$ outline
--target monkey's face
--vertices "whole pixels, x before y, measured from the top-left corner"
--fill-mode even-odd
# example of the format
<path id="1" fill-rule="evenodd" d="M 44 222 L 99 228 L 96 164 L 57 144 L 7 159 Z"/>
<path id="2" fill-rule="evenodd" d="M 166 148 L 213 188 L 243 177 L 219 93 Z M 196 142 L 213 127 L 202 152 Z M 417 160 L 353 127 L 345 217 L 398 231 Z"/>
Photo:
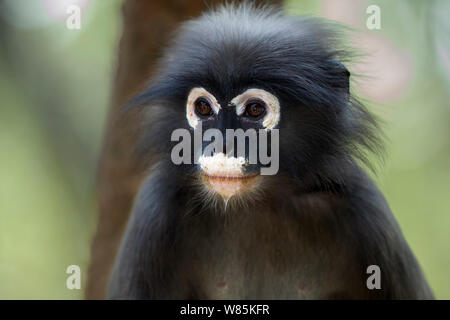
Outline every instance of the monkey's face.
<path id="1" fill-rule="evenodd" d="M 149 88 L 134 100 L 146 109 L 149 121 L 144 138 L 144 153 L 158 156 L 160 163 L 167 163 L 171 169 L 168 179 L 178 179 L 173 185 L 182 186 L 195 198 L 197 189 L 191 187 L 193 181 L 200 182 L 201 189 L 226 199 L 255 194 L 269 195 L 289 190 L 292 179 L 298 184 L 320 181 L 322 172 L 336 159 L 356 151 L 355 144 L 366 144 L 366 129 L 355 124 L 354 118 L 365 117 L 364 111 L 349 96 L 349 72 L 338 60 L 341 53 L 333 48 L 336 35 L 329 33 L 328 27 L 314 20 L 295 20 L 274 18 L 270 28 L 253 29 L 252 25 L 258 25 L 260 16 L 246 16 L 240 17 L 228 17 L 221 23 L 211 24 L 207 17 L 184 26 L 167 52 L 161 71 Z M 238 146 L 244 134 L 244 146 Z M 190 137 L 185 137 L 184 132 L 188 132 Z"/>
<path id="2" fill-rule="evenodd" d="M 271 158 L 278 157 L 278 144 L 272 145 L 271 131 L 276 129 L 280 119 L 280 105 L 277 97 L 265 90 L 256 88 L 248 89 L 227 101 L 220 103 L 216 97 L 204 88 L 197 87 L 190 90 L 186 105 L 186 118 L 191 128 L 199 132 L 202 137 L 201 149 L 195 150 L 199 158 L 194 161 L 198 164 L 201 180 L 208 189 L 218 194 L 226 200 L 236 195 L 241 195 L 257 188 L 262 174 L 268 173 L 267 165 L 262 164 L 261 158 L 268 155 L 262 152 L 271 151 Z M 278 166 L 271 171 L 272 175 L 277 173 Z M 273 161 L 270 165 L 278 165 L 278 161 Z"/>

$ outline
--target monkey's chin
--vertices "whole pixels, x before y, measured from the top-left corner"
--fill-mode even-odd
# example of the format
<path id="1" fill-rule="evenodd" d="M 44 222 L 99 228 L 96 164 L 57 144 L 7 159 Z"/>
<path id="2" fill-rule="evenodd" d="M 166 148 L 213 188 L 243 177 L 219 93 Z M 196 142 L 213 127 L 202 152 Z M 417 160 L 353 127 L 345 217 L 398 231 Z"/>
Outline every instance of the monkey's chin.
<path id="1" fill-rule="evenodd" d="M 256 187 L 261 177 L 260 175 L 250 175 L 228 176 L 227 177 L 221 176 L 216 176 L 201 174 L 201 178 L 203 182 L 208 189 L 221 196 L 226 201 L 235 196 L 242 195 Z"/>

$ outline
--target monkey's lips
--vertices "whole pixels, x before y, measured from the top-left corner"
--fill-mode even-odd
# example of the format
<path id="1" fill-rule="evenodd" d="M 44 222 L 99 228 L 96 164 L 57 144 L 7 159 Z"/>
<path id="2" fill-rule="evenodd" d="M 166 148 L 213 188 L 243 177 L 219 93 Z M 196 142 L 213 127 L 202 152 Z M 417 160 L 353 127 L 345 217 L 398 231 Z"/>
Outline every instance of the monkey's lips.
<path id="1" fill-rule="evenodd" d="M 202 180 L 208 188 L 218 194 L 223 198 L 227 200 L 236 195 L 242 194 L 251 189 L 256 185 L 261 175 L 255 174 L 251 175 L 245 174 L 231 176 L 209 175 L 202 173 L 201 178 Z"/>

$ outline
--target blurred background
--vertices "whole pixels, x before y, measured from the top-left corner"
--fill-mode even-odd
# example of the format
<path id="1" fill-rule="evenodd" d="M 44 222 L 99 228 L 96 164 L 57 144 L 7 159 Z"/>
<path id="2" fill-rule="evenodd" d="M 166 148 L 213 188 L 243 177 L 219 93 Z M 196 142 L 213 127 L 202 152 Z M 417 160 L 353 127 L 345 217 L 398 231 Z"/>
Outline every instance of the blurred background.
<path id="1" fill-rule="evenodd" d="M 117 48 L 121 30 L 121 0 L 0 0 L 0 299 L 83 299 L 90 248 L 97 222 L 97 205 L 95 193 L 97 167 L 115 71 Z M 290 13 L 320 16 L 340 22 L 350 27 L 349 41 L 363 54 L 354 65 L 348 66 L 354 76 L 353 89 L 383 121 L 387 142 L 387 158 L 375 178 L 386 197 L 409 243 L 421 264 L 437 298 L 450 300 L 450 18 L 450 2 L 445 0 L 423 1 L 403 1 L 329 0 L 317 1 L 287 0 L 284 5 Z M 81 266 L 82 290 L 67 290 L 66 285 L 66 268 L 73 264 Z M 375 3 L 381 10 L 381 29 L 371 30 L 367 28 L 367 7 Z M 67 7 L 76 3 L 81 9 L 81 29 L 67 29 Z"/>

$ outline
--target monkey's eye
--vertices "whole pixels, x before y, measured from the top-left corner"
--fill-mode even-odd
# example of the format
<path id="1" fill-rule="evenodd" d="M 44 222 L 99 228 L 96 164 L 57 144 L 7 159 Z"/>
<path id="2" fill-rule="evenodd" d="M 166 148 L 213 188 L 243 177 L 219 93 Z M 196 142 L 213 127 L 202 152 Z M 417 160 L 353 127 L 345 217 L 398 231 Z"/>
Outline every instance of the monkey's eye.
<path id="1" fill-rule="evenodd" d="M 211 106 L 211 103 L 205 98 L 201 97 L 197 99 L 195 103 L 195 112 L 199 117 L 203 118 L 207 118 L 214 114 Z"/>
<path id="2" fill-rule="evenodd" d="M 244 116 L 251 118 L 254 120 L 258 120 L 259 119 L 265 115 L 266 111 L 265 103 L 262 101 L 258 99 L 251 99 L 246 103 L 245 107 Z"/>

